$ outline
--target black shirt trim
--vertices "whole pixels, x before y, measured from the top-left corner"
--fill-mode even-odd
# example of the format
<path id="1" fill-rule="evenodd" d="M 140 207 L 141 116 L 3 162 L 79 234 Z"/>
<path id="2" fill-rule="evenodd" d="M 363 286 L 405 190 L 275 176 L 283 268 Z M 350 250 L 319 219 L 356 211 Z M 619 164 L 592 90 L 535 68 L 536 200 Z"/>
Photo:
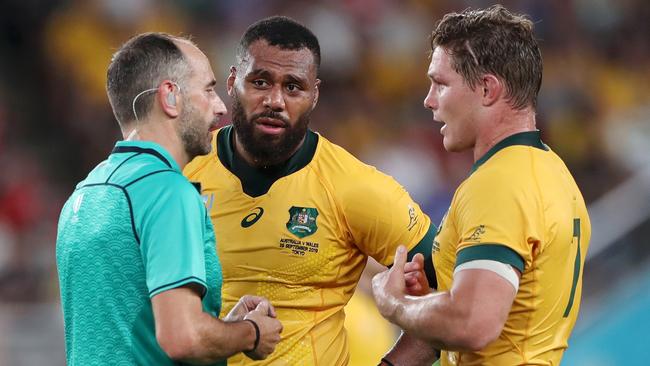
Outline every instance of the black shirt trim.
<path id="1" fill-rule="evenodd" d="M 153 155 L 159 159 L 171 169 L 173 169 L 171 164 L 162 154 L 155 150 L 150 148 L 144 148 L 133 146 L 116 146 L 112 151 L 112 153 L 127 153 L 131 152 L 138 153 L 144 153 L 148 154 Z"/>

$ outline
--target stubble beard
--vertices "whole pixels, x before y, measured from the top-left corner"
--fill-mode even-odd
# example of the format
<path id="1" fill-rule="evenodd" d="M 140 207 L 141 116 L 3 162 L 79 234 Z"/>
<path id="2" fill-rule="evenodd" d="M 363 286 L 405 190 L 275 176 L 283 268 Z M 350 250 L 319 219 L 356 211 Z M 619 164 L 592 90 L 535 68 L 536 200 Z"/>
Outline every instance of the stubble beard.
<path id="1" fill-rule="evenodd" d="M 194 157 L 208 154 L 211 150 L 211 144 L 207 137 L 207 131 L 205 128 L 205 123 L 197 111 L 191 104 L 187 104 L 180 117 L 180 137 L 185 151 L 191 161 Z"/>

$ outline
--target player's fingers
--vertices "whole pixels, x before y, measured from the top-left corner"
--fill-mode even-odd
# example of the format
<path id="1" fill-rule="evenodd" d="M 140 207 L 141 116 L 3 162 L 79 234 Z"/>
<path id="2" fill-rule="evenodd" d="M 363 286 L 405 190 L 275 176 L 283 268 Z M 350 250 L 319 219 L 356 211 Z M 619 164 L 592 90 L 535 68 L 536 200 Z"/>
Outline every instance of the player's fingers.
<path id="1" fill-rule="evenodd" d="M 405 265 L 404 269 L 405 273 L 418 273 L 423 272 L 423 265 L 419 264 L 416 264 L 411 262 L 407 262 Z"/>
<path id="2" fill-rule="evenodd" d="M 419 271 L 421 266 L 419 263 L 415 262 L 407 262 L 404 267 L 404 270 L 406 273 L 411 272 Z"/>
<path id="3" fill-rule="evenodd" d="M 416 279 L 412 277 L 407 277 L 409 278 L 405 278 L 405 283 L 406 287 L 414 286 L 414 285 L 419 283 L 420 282 Z"/>
<path id="4" fill-rule="evenodd" d="M 419 272 L 409 272 L 405 273 L 405 280 L 412 281 L 419 281 L 421 277 L 421 273 Z"/>
<path id="5" fill-rule="evenodd" d="M 407 253 L 406 248 L 402 245 L 400 245 L 396 250 L 393 266 L 392 265 L 391 272 L 394 273 L 399 273 L 403 274 L 404 272 L 404 267 L 406 263 Z"/>
<path id="6" fill-rule="evenodd" d="M 417 253 L 413 258 L 412 262 L 417 263 L 419 267 L 420 268 L 424 268 L 424 255 L 420 253 Z"/>

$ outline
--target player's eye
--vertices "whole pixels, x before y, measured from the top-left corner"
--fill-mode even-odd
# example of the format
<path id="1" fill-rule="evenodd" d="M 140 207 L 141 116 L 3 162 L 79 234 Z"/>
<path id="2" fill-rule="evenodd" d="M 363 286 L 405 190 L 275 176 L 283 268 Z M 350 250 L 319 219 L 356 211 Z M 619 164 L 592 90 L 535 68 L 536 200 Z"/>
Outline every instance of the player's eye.
<path id="1" fill-rule="evenodd" d="M 286 86 L 286 87 L 288 91 L 293 92 L 301 90 L 300 86 L 294 83 L 291 83 Z"/>
<path id="2" fill-rule="evenodd" d="M 252 83 L 255 87 L 259 88 L 263 88 L 268 86 L 269 85 L 267 81 L 262 79 L 255 79 L 257 80 L 253 80 Z"/>
<path id="3" fill-rule="evenodd" d="M 432 90 L 436 90 L 434 91 L 439 92 L 442 90 L 443 86 L 440 82 L 436 80 L 432 80 L 431 87 L 432 85 Z"/>

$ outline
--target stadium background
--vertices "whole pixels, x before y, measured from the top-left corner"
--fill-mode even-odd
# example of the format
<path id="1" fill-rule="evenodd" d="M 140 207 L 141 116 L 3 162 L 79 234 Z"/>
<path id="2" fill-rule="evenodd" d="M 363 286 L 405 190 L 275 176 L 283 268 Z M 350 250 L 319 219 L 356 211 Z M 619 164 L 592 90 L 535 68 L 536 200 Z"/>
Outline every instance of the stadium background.
<path id="1" fill-rule="evenodd" d="M 105 72 L 112 52 L 134 33 L 152 30 L 191 35 L 211 59 L 218 81 L 224 81 L 239 37 L 252 21 L 274 14 L 290 15 L 309 26 L 320 39 L 323 53 L 321 99 L 312 119 L 312 127 L 359 157 L 396 177 L 432 217 L 439 222 L 457 185 L 466 177 L 472 160 L 469 155 L 444 153 L 438 129 L 421 103 L 429 87 L 426 79 L 428 36 L 434 24 L 445 12 L 492 5 L 487 1 L 413 0 L 230 1 L 80 0 L 57 1 L 4 0 L 0 10 L 0 365 L 63 365 L 65 354 L 54 257 L 57 215 L 66 197 L 88 170 L 104 158 L 120 135 L 105 95 Z M 583 307 L 563 365 L 643 365 L 649 360 L 648 331 L 650 324 L 650 28 L 650 3 L 646 0 L 522 0 L 502 2 L 509 8 L 531 14 L 543 51 L 545 70 L 538 111 L 538 125 L 546 142 L 564 158 L 588 201 L 593 227 L 593 238 L 584 275 Z M 373 364 L 372 345 L 389 342 L 395 331 L 376 319 L 372 303 L 362 295 L 348 312 L 354 330 L 354 357 L 358 365 Z M 219 92 L 229 106 L 223 82 Z"/>

